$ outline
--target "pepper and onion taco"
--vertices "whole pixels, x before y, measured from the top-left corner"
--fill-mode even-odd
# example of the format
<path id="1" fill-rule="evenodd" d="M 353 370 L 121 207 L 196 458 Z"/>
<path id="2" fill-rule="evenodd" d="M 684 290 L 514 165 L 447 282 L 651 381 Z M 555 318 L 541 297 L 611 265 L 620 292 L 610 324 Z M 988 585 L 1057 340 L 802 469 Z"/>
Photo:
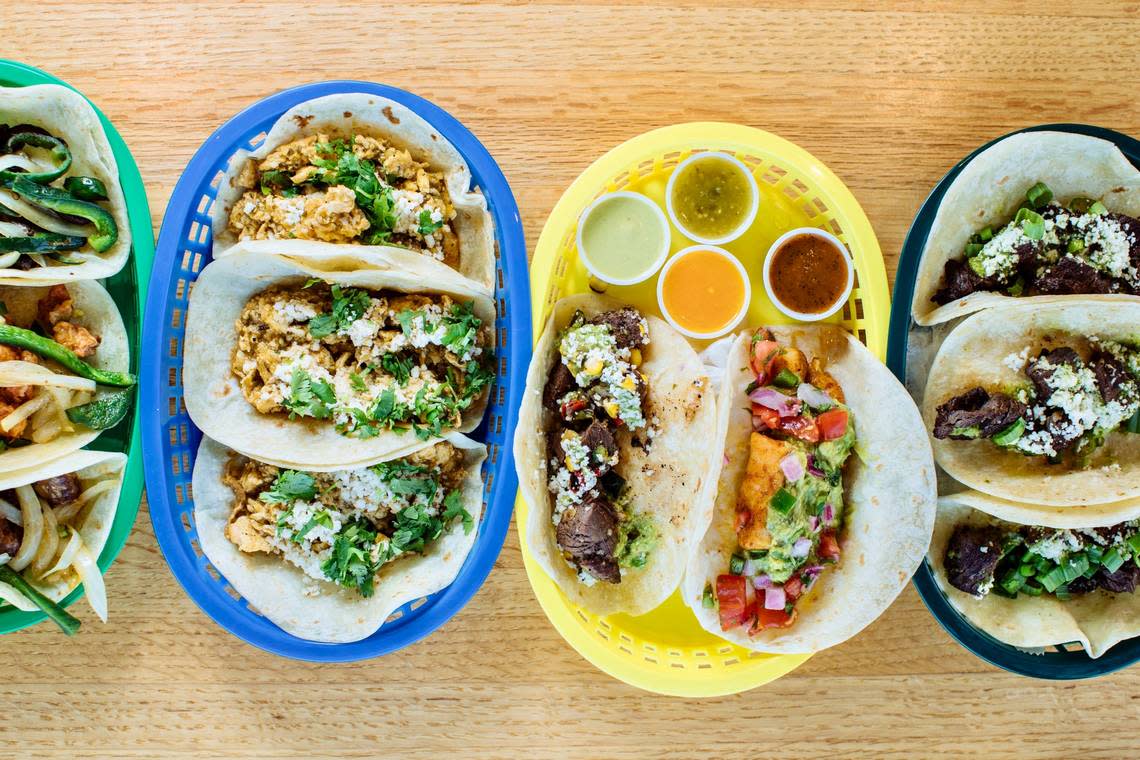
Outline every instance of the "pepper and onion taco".
<path id="1" fill-rule="evenodd" d="M 529 369 L 514 445 L 521 488 L 529 507 L 525 536 L 533 556 L 569 599 L 597 614 L 624 613 L 638 615 L 656 607 L 675 590 L 696 539 L 706 528 L 721 454 L 716 444 L 716 398 L 707 373 L 688 342 L 661 320 L 597 295 L 579 295 L 556 302 L 536 347 Z"/>
<path id="2" fill-rule="evenodd" d="M 404 456 L 367 465 L 322 472 L 279 467 L 245 457 L 205 437 L 200 445 L 193 474 L 194 519 L 202 548 L 210 562 L 252 606 L 291 635 L 319 642 L 351 642 L 370 636 L 403 604 L 439 591 L 453 581 L 474 544 L 482 505 L 481 464 L 486 455 L 485 447 L 456 433 L 424 444 Z"/>
<path id="3" fill-rule="evenodd" d="M 924 421 L 933 438 L 936 461 L 953 479 L 994 498 L 1060 508 L 1082 505 L 1113 505 L 1107 512 L 1118 511 L 1140 501 L 1140 302 L 1113 302 L 1071 298 L 1063 302 L 1001 306 L 972 316 L 956 327 L 943 342 L 931 366 L 923 398 Z"/>
<path id="4" fill-rule="evenodd" d="M 1049 302 L 1063 296 L 1096 294 L 1099 298 L 1140 296 L 1140 173 L 1113 143 L 1097 138 L 1061 132 L 1032 132 L 1009 136 L 972 159 L 948 188 L 929 233 L 917 275 L 912 311 L 916 323 L 929 326 L 1012 300 L 1035 303 Z"/>
<path id="5" fill-rule="evenodd" d="M 312 244 L 301 255 L 279 256 L 274 241 L 243 243 L 203 269 L 189 300 L 183 376 L 187 412 L 206 435 L 248 456 L 282 466 L 325 471 L 403 454 L 450 431 L 470 432 L 480 423 L 494 376 L 494 308 L 490 299 L 453 271 L 425 274 L 422 269 L 376 255 L 364 260 L 347 256 L 339 246 Z"/>
<path id="6" fill-rule="evenodd" d="M 88 603 L 104 623 L 107 618 L 107 601 L 102 575 L 96 563 L 112 528 L 127 459 L 125 454 L 79 450 L 35 467 L 0 474 L 0 610 L 7 604 L 24 611 L 42 610 L 70 636 L 78 630 L 79 622 L 56 604 L 82 582 Z"/>
<path id="7" fill-rule="evenodd" d="M 816 652 L 850 638 L 876 619 L 900 593 L 926 552 L 934 522 L 936 498 L 934 465 L 917 410 L 893 375 L 856 339 L 837 326 L 765 328 L 730 339 L 720 397 L 719 433 L 724 455 L 711 523 L 690 561 L 682 585 L 682 597 L 706 631 L 755 651 L 790 653 Z"/>
<path id="8" fill-rule="evenodd" d="M 119 312 L 109 294 L 96 282 L 79 281 L 51 286 L 0 286 L 0 472 L 30 468 L 91 443 L 103 430 L 117 425 L 132 407 L 135 377 L 128 373 L 129 353 L 127 334 Z"/>
<path id="9" fill-rule="evenodd" d="M 88 101 L 73 90 L 57 85 L 41 85 L 0 89 L 0 283 L 25 284 L 107 278 L 119 271 L 126 262 L 130 251 L 129 225 L 114 155 L 98 116 Z"/>
<path id="10" fill-rule="evenodd" d="M 280 240 L 286 244 L 280 251 L 288 253 L 296 240 L 363 246 L 384 246 L 388 255 L 405 260 L 435 262 L 459 272 L 489 292 L 494 286 L 494 232 L 485 197 L 471 187 L 471 171 L 460 153 L 424 119 L 395 101 L 361 92 L 326 96 L 298 104 L 280 117 L 255 152 L 239 151 L 231 160 L 220 185 L 213 212 L 214 254 L 218 254 L 242 240 Z"/>
<path id="11" fill-rule="evenodd" d="M 1089 657 L 1097 658 L 1122 639 L 1140 635 L 1140 564 L 1140 520 L 1103 515 L 1086 523 L 1058 526 L 1051 520 L 1044 523 L 1007 521 L 961 503 L 956 495 L 940 499 L 937 522 L 928 557 L 935 577 L 949 602 L 975 626 L 1007 644 L 1029 649 L 1080 641 Z"/>

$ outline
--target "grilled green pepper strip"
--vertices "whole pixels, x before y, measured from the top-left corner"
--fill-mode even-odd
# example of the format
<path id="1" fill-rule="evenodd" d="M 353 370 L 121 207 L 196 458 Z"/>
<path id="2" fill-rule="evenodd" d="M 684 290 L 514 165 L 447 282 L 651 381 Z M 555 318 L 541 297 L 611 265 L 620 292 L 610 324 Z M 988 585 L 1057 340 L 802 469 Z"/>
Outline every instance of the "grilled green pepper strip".
<path id="1" fill-rule="evenodd" d="M 28 350 L 42 357 L 56 362 L 80 377 L 92 380 L 101 385 L 120 387 L 129 387 L 136 385 L 136 378 L 132 374 L 98 369 L 90 366 L 69 349 L 55 341 L 40 335 L 30 330 L 10 325 L 0 325 L 0 344 L 10 345 Z"/>
<path id="2" fill-rule="evenodd" d="M 87 238 L 45 232 L 21 237 L 0 237 L 0 252 L 42 253 L 49 254 L 65 251 L 77 250 L 85 245 Z"/>
<path id="3" fill-rule="evenodd" d="M 17 174 L 14 178 L 0 177 L 0 185 L 9 188 L 28 201 L 55 213 L 79 217 L 94 225 L 96 233 L 88 237 L 88 242 L 95 251 L 102 252 L 110 248 L 118 238 L 118 228 L 113 216 L 103 208 L 91 202 L 79 200 L 65 191 L 49 186 L 40 185 L 30 180 L 26 176 Z"/>
<path id="4" fill-rule="evenodd" d="M 105 184 L 97 178 L 84 176 L 71 176 L 64 181 L 64 189 L 80 200 L 93 201 L 105 201 L 109 199 Z"/>
<path id="5" fill-rule="evenodd" d="M 45 596 L 29 584 L 26 580 L 7 565 L 1 565 L 0 570 L 0 581 L 9 584 L 35 604 L 62 629 L 67 636 L 74 636 L 78 631 L 81 624 L 79 620 L 71 615 L 55 602 Z"/>
<path id="6" fill-rule="evenodd" d="M 132 390 L 128 389 L 107 394 L 85 404 L 70 408 L 66 412 L 68 419 L 74 423 L 81 424 L 93 430 L 103 430 L 111 428 L 118 424 L 128 413 L 132 396 Z"/>
<path id="7" fill-rule="evenodd" d="M 15 177 L 23 177 L 37 183 L 48 183 L 58 178 L 68 171 L 72 163 L 72 154 L 66 144 L 60 139 L 50 135 L 33 132 L 18 132 L 10 136 L 6 144 L 6 152 L 15 153 L 25 146 L 37 147 L 49 150 L 55 166 L 52 170 L 41 172 L 15 172 L 11 170 L 0 171 L 0 179 L 7 179 Z"/>

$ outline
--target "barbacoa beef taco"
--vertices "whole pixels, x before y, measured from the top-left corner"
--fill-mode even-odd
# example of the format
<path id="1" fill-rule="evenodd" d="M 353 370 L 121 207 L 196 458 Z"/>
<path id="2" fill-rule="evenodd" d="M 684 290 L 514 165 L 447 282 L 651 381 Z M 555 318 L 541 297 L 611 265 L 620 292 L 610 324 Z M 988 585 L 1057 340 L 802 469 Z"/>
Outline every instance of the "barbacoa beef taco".
<path id="1" fill-rule="evenodd" d="M 1097 658 L 1117 642 L 1140 634 L 1140 596 L 1135 592 L 1140 579 L 1140 520 L 1111 521 L 1066 528 L 1003 521 L 986 513 L 963 505 L 953 496 L 941 499 L 929 558 L 935 577 L 950 603 L 974 625 L 1004 643 L 1023 648 L 1038 648 L 1079 641 L 1091 658 Z"/>
<path id="2" fill-rule="evenodd" d="M 926 242 L 917 277 L 912 307 L 914 319 L 921 325 L 936 324 L 1014 299 L 1042 302 L 1073 294 L 1140 295 L 1140 173 L 1114 144 L 1101 139 L 1061 132 L 1032 132 L 1009 136 L 970 160 L 947 190 Z"/>
<path id="3" fill-rule="evenodd" d="M 555 305 L 536 347 L 530 367 L 515 440 L 515 455 L 522 491 L 529 507 L 526 529 L 528 545 L 538 563 L 572 601 L 598 614 L 621 612 L 637 615 L 655 608 L 675 590 L 695 541 L 708 524 L 711 493 L 721 458 L 716 442 L 716 402 L 714 390 L 695 350 L 663 321 L 602 297 L 585 295 L 563 299 Z"/>
<path id="4" fill-rule="evenodd" d="M 135 378 L 129 374 L 129 348 L 125 327 L 113 300 L 99 284 L 87 280 L 51 286 L 0 286 L 0 433 L 0 472 L 34 467 L 90 443 L 104 430 L 118 424 L 132 407 Z"/>
<path id="5" fill-rule="evenodd" d="M 815 652 L 847 640 L 875 620 L 896 598 L 925 554 L 933 526 L 936 500 L 934 466 L 918 413 L 905 390 L 865 347 L 838 326 L 769 328 L 739 335 L 729 349 L 720 396 L 720 428 L 725 450 L 712 521 L 692 558 L 682 584 L 683 599 L 707 631 L 756 651 L 791 653 Z"/>
<path id="6" fill-rule="evenodd" d="M 469 282 L 452 271 L 425 276 L 420 270 L 374 257 L 366 262 L 347 256 L 336 246 L 311 244 L 304 256 L 286 257 L 272 254 L 274 242 L 246 243 L 204 268 L 190 299 L 183 376 L 187 411 L 203 432 L 223 444 L 262 461 L 317 470 L 335 469 L 406 453 L 426 440 L 454 430 L 469 432 L 481 421 L 493 376 L 494 308 L 489 298 L 471 289 Z"/>
<path id="7" fill-rule="evenodd" d="M 481 464 L 486 454 L 485 447 L 456 433 L 441 440 L 423 443 L 408 455 L 370 465 L 326 472 L 310 472 L 280 467 L 249 459 L 207 438 L 200 445 L 193 476 L 196 527 L 201 545 L 208 559 L 249 603 L 288 633 L 314 641 L 351 642 L 372 635 L 399 606 L 438 591 L 452 582 L 474 544 L 482 503 Z"/>
<path id="8" fill-rule="evenodd" d="M 1140 501 L 1140 352 L 1140 303 L 1069 299 L 1065 302 L 1003 306 L 974 315 L 955 328 L 940 347 L 929 372 L 923 403 L 925 423 L 933 438 L 936 461 L 948 474 L 969 487 L 999 498 L 1059 507 Z"/>
<path id="9" fill-rule="evenodd" d="M 471 171 L 459 152 L 424 119 L 398 103 L 376 95 L 351 93 L 326 96 L 299 104 L 280 117 L 256 151 L 235 154 L 220 185 L 213 213 L 214 255 L 242 240 L 294 240 L 389 247 L 396 258 L 421 257 L 453 268 L 489 291 L 494 285 L 494 231 L 484 196 L 471 188 Z"/>
<path id="10" fill-rule="evenodd" d="M 118 272 L 128 260 L 131 244 L 127 214 L 114 155 L 98 116 L 88 101 L 73 90 L 56 84 L 16 88 L 0 88 L 0 283 L 45 283 L 105 278 Z"/>

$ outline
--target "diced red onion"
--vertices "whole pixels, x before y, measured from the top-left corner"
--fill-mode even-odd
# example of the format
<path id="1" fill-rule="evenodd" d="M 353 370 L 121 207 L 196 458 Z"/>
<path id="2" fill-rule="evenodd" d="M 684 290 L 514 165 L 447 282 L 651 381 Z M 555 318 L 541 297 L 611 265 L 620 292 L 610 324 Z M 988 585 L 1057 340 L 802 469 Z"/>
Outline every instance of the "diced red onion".
<path id="1" fill-rule="evenodd" d="M 804 476 L 804 467 L 796 453 L 792 452 L 781 459 L 779 463 L 780 468 L 789 482 L 797 482 Z"/>
<path id="2" fill-rule="evenodd" d="M 764 604 L 764 608 L 768 610 L 784 610 L 786 603 L 786 595 L 783 586 L 775 586 L 765 591 Z"/>
<path id="3" fill-rule="evenodd" d="M 754 587 L 758 589 L 770 589 L 774 585 L 769 575 L 762 574 L 757 576 L 752 579 Z"/>
<path id="4" fill-rule="evenodd" d="M 809 516 L 809 527 L 812 532 L 817 532 L 819 529 L 820 521 L 817 516 L 811 515 L 813 516 Z"/>
<path id="5" fill-rule="evenodd" d="M 801 537 L 795 541 L 790 552 L 792 557 L 800 558 L 808 556 L 810 552 L 812 543 L 810 539 L 805 537 Z"/>
<path id="6" fill-rule="evenodd" d="M 815 458 L 813 454 L 809 454 L 807 461 L 807 472 L 814 477 L 822 478 L 826 477 L 822 470 L 817 467 L 815 462 Z"/>
<path id="7" fill-rule="evenodd" d="M 802 403 L 796 398 L 790 397 L 771 388 L 762 387 L 753 391 L 749 396 L 750 400 L 760 405 L 778 412 L 780 417 L 788 417 L 798 415 Z"/>
<path id="8" fill-rule="evenodd" d="M 813 385 L 806 383 L 801 383 L 797 389 L 797 397 L 807 404 L 812 407 L 818 407 L 834 405 L 834 400 L 826 393 Z"/>
<path id="9" fill-rule="evenodd" d="M 807 566 L 803 571 L 803 573 L 808 574 L 814 577 L 823 572 L 825 566 L 816 564 L 818 565 Z"/>
<path id="10" fill-rule="evenodd" d="M 723 464 L 728 464 L 730 463 L 730 459 L 728 455 L 724 453 L 723 458 Z"/>
<path id="11" fill-rule="evenodd" d="M 829 522 L 833 520 L 834 516 L 833 506 L 829 503 L 826 503 L 824 507 L 823 518 L 824 522 Z"/>
<path id="12" fill-rule="evenodd" d="M 742 568 L 742 575 L 749 577 L 755 576 L 756 570 L 755 565 L 752 559 L 746 558 Z"/>

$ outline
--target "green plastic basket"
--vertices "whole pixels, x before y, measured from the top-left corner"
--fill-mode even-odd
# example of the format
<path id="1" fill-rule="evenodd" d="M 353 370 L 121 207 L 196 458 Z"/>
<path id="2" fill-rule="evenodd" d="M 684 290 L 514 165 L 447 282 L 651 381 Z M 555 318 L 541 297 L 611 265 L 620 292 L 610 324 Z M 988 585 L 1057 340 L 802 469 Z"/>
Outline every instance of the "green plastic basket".
<path id="1" fill-rule="evenodd" d="M 154 238 L 149 207 L 140 172 L 125 142 L 105 115 L 92 104 L 100 118 L 115 156 L 126 201 L 132 238 L 132 256 L 122 271 L 102 282 L 116 303 L 125 323 L 131 348 L 130 371 L 137 374 L 143 298 L 139 296 L 146 291 L 154 253 Z M 97 562 L 104 574 L 125 545 L 138 513 L 143 486 L 138 419 L 139 413 L 137 395 L 135 403 L 127 417 L 114 428 L 103 432 L 88 448 L 126 453 L 128 460 L 116 515 L 107 543 Z M 0 85 L 9 87 L 45 84 L 60 84 L 75 90 L 70 84 L 32 66 L 0 58 Z M 43 613 L 22 612 L 8 606 L 0 610 L 0 634 L 10 633 L 47 620 Z M 81 585 L 64 599 L 61 605 L 68 607 L 83 595 Z M 113 602 L 110 614 L 114 615 Z"/>

